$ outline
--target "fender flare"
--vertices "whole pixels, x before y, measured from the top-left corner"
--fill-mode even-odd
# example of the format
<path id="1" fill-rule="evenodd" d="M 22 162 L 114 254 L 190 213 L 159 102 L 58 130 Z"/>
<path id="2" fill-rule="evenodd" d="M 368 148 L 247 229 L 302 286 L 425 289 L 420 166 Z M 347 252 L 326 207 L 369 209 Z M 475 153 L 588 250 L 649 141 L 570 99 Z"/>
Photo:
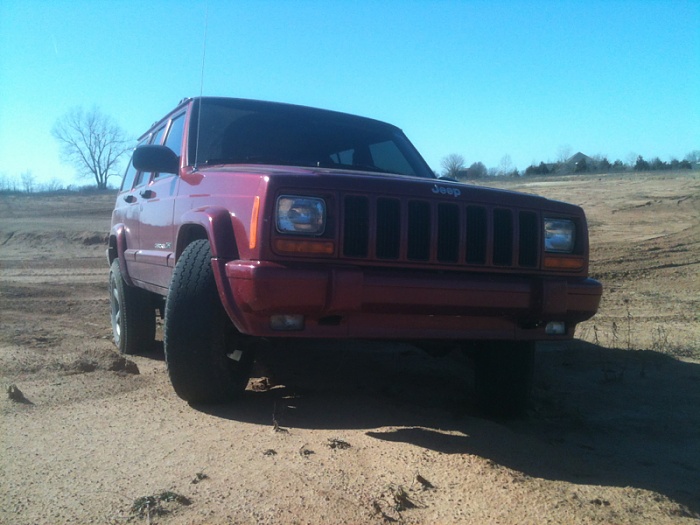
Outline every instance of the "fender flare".
<path id="1" fill-rule="evenodd" d="M 205 231 L 211 247 L 213 257 L 229 260 L 233 260 L 239 258 L 237 239 L 241 236 L 247 239 L 247 234 L 239 219 L 225 208 L 218 206 L 210 206 L 187 211 L 181 216 L 176 248 L 176 258 L 178 258 L 188 243 L 188 235 L 181 235 L 188 225 L 198 225 Z"/>
<path id="2" fill-rule="evenodd" d="M 113 226 L 110 233 L 110 238 L 115 238 L 115 245 L 113 248 L 110 242 L 107 252 L 108 261 L 110 265 L 115 258 L 119 259 L 119 264 L 122 277 L 127 285 L 134 286 L 134 284 L 129 274 L 128 267 L 126 263 L 125 252 L 127 248 L 126 239 L 126 227 L 122 222 Z M 116 249 L 116 254 L 110 252 L 114 249 Z"/>

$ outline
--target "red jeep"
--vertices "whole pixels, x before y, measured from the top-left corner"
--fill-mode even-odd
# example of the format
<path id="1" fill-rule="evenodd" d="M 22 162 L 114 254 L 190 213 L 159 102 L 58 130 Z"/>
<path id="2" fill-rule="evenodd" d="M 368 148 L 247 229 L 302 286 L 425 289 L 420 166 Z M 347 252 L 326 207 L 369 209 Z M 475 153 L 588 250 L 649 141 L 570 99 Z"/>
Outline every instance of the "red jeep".
<path id="1" fill-rule="evenodd" d="M 576 206 L 535 196 L 466 185 L 437 177 L 398 127 L 371 119 L 294 105 L 237 99 L 205 97 L 184 100 L 141 137 L 124 177 L 113 214 L 109 245 L 111 315 L 115 342 L 123 354 L 147 350 L 154 342 L 156 311 L 164 316 L 164 347 L 169 376 L 177 395 L 190 402 L 222 402 L 233 398 L 246 388 L 257 338 L 362 338 L 403 340 L 432 351 L 462 346 L 475 358 L 477 398 L 483 407 L 500 413 L 523 409 L 532 380 L 535 341 L 572 339 L 576 324 L 595 315 L 601 295 L 602 285 L 588 278 L 588 234 L 584 211 Z"/>

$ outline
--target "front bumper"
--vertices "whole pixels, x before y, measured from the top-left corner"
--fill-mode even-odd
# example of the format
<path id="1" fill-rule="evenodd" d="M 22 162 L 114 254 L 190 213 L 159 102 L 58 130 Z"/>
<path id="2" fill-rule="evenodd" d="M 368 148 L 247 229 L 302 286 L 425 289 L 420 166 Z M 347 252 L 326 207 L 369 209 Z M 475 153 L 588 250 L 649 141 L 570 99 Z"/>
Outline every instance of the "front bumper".
<path id="1" fill-rule="evenodd" d="M 256 336 L 343 337 L 403 339 L 468 339 L 547 340 L 571 338 L 576 324 L 593 316 L 597 310 L 602 292 L 601 284 L 591 279 L 575 279 L 502 275 L 388 271 L 345 266 L 294 267 L 261 261 L 225 261 L 214 258 L 213 263 L 222 301 L 229 315 L 241 332 Z M 304 315 L 304 329 L 292 332 L 276 331 L 271 328 L 270 319 L 274 315 Z M 548 321 L 566 322 L 566 333 L 558 336 L 545 335 L 544 327 Z"/>

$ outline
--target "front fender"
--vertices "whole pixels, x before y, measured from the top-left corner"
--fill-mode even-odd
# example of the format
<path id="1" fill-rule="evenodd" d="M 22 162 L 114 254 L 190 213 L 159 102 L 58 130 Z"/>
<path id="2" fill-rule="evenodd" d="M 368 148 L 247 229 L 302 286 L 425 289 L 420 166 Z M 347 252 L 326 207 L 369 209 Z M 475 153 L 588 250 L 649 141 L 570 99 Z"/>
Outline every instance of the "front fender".
<path id="1" fill-rule="evenodd" d="M 236 241 L 239 240 L 245 244 L 248 237 L 246 230 L 240 219 L 223 207 L 207 207 L 190 210 L 183 215 L 177 241 L 177 258 L 194 238 L 201 238 L 205 235 L 209 241 L 212 253 L 212 266 L 220 299 L 229 317 L 237 329 L 242 333 L 249 333 L 250 329 L 236 304 L 230 284 L 226 278 L 225 266 L 228 261 L 239 259 L 239 250 Z"/>

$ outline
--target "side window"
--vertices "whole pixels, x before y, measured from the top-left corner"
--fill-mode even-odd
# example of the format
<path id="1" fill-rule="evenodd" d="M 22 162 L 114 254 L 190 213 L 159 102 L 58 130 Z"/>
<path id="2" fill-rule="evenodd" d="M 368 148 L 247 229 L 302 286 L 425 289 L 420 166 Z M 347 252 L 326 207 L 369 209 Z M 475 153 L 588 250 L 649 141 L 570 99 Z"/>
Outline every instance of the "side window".
<path id="1" fill-rule="evenodd" d="M 131 159 L 122 180 L 121 191 L 127 191 L 131 189 L 136 175 L 137 171 L 134 167 Z"/>
<path id="2" fill-rule="evenodd" d="M 130 158 L 129 164 L 123 177 L 120 191 L 127 191 L 131 189 L 133 185 L 137 172 Z M 143 141 L 136 146 L 139 146 L 146 143 L 146 141 Z"/>
<path id="3" fill-rule="evenodd" d="M 161 144 L 165 130 L 165 126 L 155 132 L 150 141 L 147 142 L 150 144 Z M 134 187 L 140 186 L 149 181 L 150 177 L 150 173 L 144 172 L 139 172 L 135 183 Z"/>
<path id="4" fill-rule="evenodd" d="M 172 120 L 164 145 L 173 150 L 178 157 L 181 157 L 182 147 L 182 142 L 184 122 L 184 113 Z M 173 176 L 173 174 L 165 173 L 156 173 L 153 177 L 162 178 Z"/>
<path id="5" fill-rule="evenodd" d="M 177 117 L 172 121 L 168 135 L 166 139 L 165 145 L 175 152 L 177 156 L 181 156 L 182 152 L 182 141 L 184 125 L 185 116 L 184 113 Z"/>
<path id="6" fill-rule="evenodd" d="M 163 126 L 163 127 L 158 130 L 157 130 L 151 143 L 152 144 L 158 145 L 162 144 L 162 140 L 165 133 L 165 126 Z"/>

